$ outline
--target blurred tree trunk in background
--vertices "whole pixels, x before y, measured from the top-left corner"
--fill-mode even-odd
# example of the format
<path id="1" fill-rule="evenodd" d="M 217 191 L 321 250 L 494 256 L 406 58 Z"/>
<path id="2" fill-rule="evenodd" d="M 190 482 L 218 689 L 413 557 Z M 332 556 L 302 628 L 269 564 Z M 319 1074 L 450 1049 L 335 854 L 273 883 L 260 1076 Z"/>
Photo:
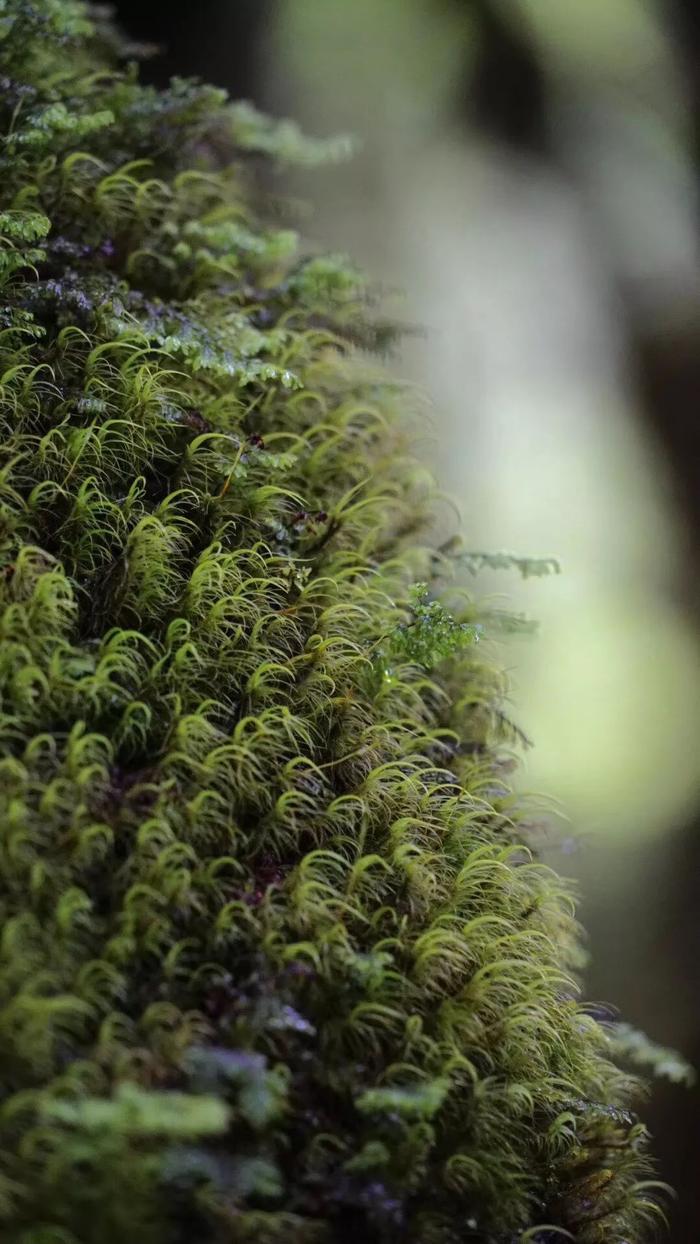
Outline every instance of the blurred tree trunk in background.
<path id="1" fill-rule="evenodd" d="M 684 1053 L 700 1068 L 700 818 L 694 818 L 670 837 L 647 839 L 620 849 L 620 867 L 601 875 L 585 859 L 579 870 L 586 896 L 581 915 L 591 935 L 593 960 L 587 989 L 594 997 L 612 996 L 630 1018 L 663 1043 L 684 1040 Z M 675 599 L 700 628 L 700 286 L 692 279 L 669 286 L 632 270 L 594 209 L 612 282 L 616 288 L 627 363 L 639 396 L 638 406 L 657 451 L 669 466 L 675 502 L 686 526 L 685 566 L 670 587 Z M 551 69 L 541 31 L 527 20 L 528 14 L 546 12 L 547 5 L 496 0 L 432 0 L 436 24 L 458 9 L 469 11 L 475 42 L 453 96 L 453 121 L 464 120 L 488 142 L 557 171 L 583 200 L 590 191 L 586 171 L 578 162 L 576 125 L 598 100 L 585 98 L 586 76 L 577 81 L 572 129 L 566 78 Z M 202 0 L 194 7 L 179 0 L 167 6 L 136 0 L 120 0 L 116 7 L 122 23 L 134 37 L 166 46 L 167 53 L 145 64 L 145 76 L 161 84 L 172 74 L 201 76 L 226 86 L 235 96 L 296 114 L 294 86 L 284 79 L 284 48 L 271 69 L 267 51 L 275 21 L 288 0 Z M 678 1189 L 681 1199 L 672 1216 L 675 1240 L 700 1239 L 700 1206 L 693 1190 L 700 1157 L 697 1093 L 657 1085 L 649 1116 L 664 1177 Z M 689 125 L 695 189 L 700 181 L 700 7 L 696 0 L 675 0 L 663 11 L 667 37 L 685 77 L 683 100 Z M 643 902 L 652 878 L 657 895 L 654 911 L 667 913 L 660 923 L 648 920 Z M 562 0 L 563 9 L 587 8 L 588 0 Z M 326 118 L 321 105 L 316 129 L 326 131 Z M 608 0 L 611 13 L 618 0 Z"/>

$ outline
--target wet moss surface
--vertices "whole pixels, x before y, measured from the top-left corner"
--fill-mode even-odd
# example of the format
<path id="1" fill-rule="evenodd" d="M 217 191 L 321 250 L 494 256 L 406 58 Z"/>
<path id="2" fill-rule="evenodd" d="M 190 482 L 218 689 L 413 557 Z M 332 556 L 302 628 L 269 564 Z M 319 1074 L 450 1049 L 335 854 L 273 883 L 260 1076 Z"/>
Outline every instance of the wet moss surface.
<path id="1" fill-rule="evenodd" d="M 143 86 L 107 19 L 67 0 L 8 0 L 0 9 L 2 139 L 0 193 L 0 852 L 0 1223 L 7 1244 L 197 1244 L 251 1241 L 450 1244 L 556 1239 L 568 1230 L 583 1244 L 644 1239 L 659 1207 L 645 1183 L 645 1130 L 633 1114 L 637 1084 L 613 1062 L 607 1029 L 578 999 L 579 936 L 567 887 L 527 848 L 532 808 L 522 808 L 506 782 L 515 731 L 504 710 L 505 682 L 490 645 L 491 617 L 451 586 L 459 553 L 430 544 L 434 489 L 411 454 L 411 397 L 368 358 L 389 336 L 369 285 L 343 258 L 309 256 L 293 230 L 276 227 L 251 188 L 260 162 L 316 163 L 337 151 L 195 82 L 176 81 L 163 93 Z"/>

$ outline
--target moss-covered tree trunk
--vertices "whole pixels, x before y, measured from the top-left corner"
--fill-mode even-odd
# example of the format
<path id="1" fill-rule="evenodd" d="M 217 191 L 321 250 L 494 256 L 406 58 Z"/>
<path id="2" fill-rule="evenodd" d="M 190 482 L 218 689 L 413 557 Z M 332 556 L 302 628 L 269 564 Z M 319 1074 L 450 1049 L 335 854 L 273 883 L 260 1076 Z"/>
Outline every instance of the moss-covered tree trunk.
<path id="1" fill-rule="evenodd" d="M 504 783 L 503 746 L 511 742 L 489 640 L 494 620 L 447 591 L 454 556 L 429 548 L 431 493 L 410 454 L 409 397 L 358 352 L 382 336 L 365 282 L 340 259 L 305 258 L 293 233 L 269 228 L 249 204 L 249 167 L 262 157 L 315 161 L 329 151 L 204 87 L 180 81 L 163 93 L 139 86 L 104 19 L 67 0 L 7 0 L 0 12 L 2 99 L 0 410 L 0 861 L 2 933 L 0 948 L 0 1219 L 6 1244 L 184 1244 L 355 1240 L 436 1244 L 557 1238 L 547 1222 L 587 1243 L 641 1240 L 658 1207 L 640 1182 L 645 1132 L 629 1111 L 635 1085 L 611 1060 L 607 1032 L 576 1000 L 577 932 L 566 887 L 527 852 L 525 819 Z"/>

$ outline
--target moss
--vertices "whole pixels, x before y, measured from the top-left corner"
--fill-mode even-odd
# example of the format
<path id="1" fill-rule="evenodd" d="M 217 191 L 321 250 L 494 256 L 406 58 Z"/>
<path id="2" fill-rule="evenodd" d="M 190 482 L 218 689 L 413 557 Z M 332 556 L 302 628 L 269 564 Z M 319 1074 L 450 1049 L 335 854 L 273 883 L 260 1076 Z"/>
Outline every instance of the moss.
<path id="1" fill-rule="evenodd" d="M 448 587 L 459 554 L 430 547 L 431 489 L 410 455 L 409 398 L 357 349 L 387 339 L 363 278 L 340 258 L 305 258 L 293 233 L 269 227 L 251 202 L 251 172 L 261 159 L 315 161 L 336 151 L 229 103 L 221 91 L 178 80 L 163 94 L 140 86 L 106 20 L 67 0 L 6 0 L 0 7 L 2 93 L 0 401 L 0 802 L 2 862 L 0 968 L 0 1218 L 5 1244 L 196 1244 L 253 1241 L 439 1244 L 555 1239 L 566 1228 L 582 1243 L 641 1240 L 659 1208 L 643 1184 L 645 1131 L 630 1112 L 636 1084 L 614 1063 L 606 1030 L 577 1000 L 578 933 L 567 887 L 527 851 L 526 815 L 505 785 L 506 753 L 514 736 L 503 710 L 504 679 L 489 659 L 490 616 Z"/>

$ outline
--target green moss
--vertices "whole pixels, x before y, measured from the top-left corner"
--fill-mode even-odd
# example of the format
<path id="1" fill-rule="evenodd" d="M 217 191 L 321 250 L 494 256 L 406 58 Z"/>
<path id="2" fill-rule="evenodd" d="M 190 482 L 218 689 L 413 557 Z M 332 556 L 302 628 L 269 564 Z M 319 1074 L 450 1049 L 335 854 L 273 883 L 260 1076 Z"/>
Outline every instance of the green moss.
<path id="1" fill-rule="evenodd" d="M 430 489 L 409 455 L 408 395 L 370 366 L 357 347 L 386 339 L 362 277 L 337 257 L 305 259 L 292 233 L 267 227 L 250 204 L 250 166 L 261 158 L 315 160 L 335 152 L 193 83 L 178 81 L 163 95 L 139 86 L 106 22 L 67 0 L 6 0 L 1 4 L 0 357 L 0 832 L 2 933 L 0 943 L 0 1220 L 5 1244 L 196 1244 L 252 1241 L 452 1244 L 555 1238 L 566 1227 L 582 1243 L 640 1240 L 659 1210 L 643 1185 L 645 1133 L 629 1111 L 636 1084 L 612 1062 L 609 1034 L 575 999 L 579 941 L 567 888 L 527 852 L 525 818 L 505 785 L 505 745 L 515 737 L 503 711 L 504 678 L 488 659 L 491 622 L 446 586 L 460 555 L 429 547 Z"/>

